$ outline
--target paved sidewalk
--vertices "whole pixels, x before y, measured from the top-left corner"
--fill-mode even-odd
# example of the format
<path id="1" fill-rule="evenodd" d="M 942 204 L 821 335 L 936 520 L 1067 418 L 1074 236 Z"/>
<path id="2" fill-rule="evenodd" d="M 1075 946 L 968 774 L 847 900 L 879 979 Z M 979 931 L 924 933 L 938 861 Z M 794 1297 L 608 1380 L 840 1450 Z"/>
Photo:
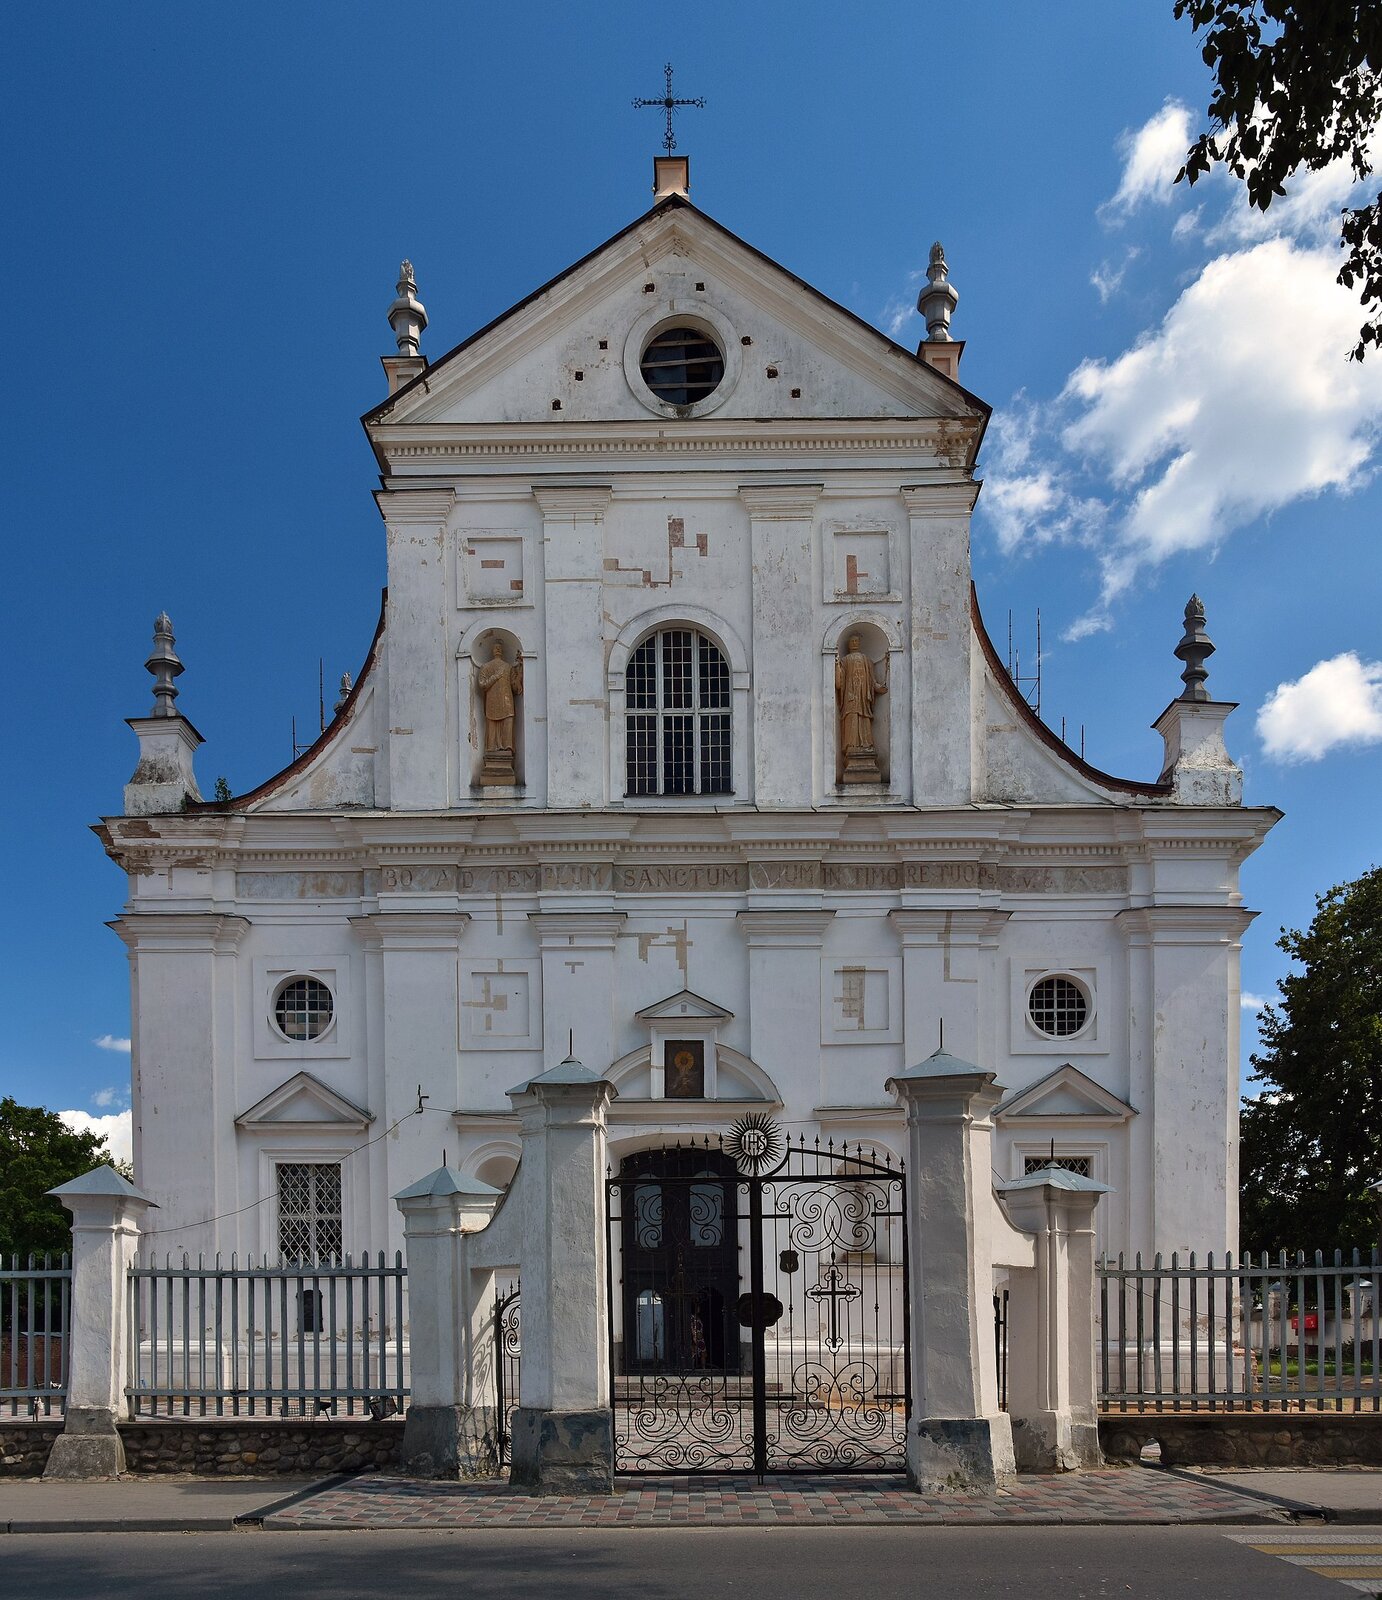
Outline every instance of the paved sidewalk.
<path id="1" fill-rule="evenodd" d="M 997 1494 L 924 1497 L 909 1492 L 897 1477 L 770 1478 L 762 1487 L 742 1478 L 693 1478 L 622 1481 L 614 1495 L 537 1498 L 514 1494 L 502 1483 L 436 1484 L 375 1474 L 361 1475 L 265 1516 L 261 1525 L 272 1530 L 447 1528 L 598 1528 L 668 1526 L 757 1526 L 1053 1524 L 1279 1523 L 1291 1519 L 1289 1510 L 1209 1480 L 1132 1467 L 1061 1477 L 1027 1477 Z"/>
<path id="2" fill-rule="evenodd" d="M 333 1487 L 340 1479 L 298 1478 L 239 1480 L 128 1476 L 117 1480 L 60 1483 L 35 1480 L 0 1480 L 0 1533 L 183 1532 L 227 1531 L 243 1519 L 263 1515 L 305 1491 Z"/>
<path id="3" fill-rule="evenodd" d="M 34 1480 L 0 1480 L 0 1533 L 195 1532 L 253 1528 L 274 1530 L 736 1527 L 911 1525 L 1152 1525 L 1156 1524 L 1285 1525 L 1326 1522 L 1382 1525 L 1382 1470 L 1232 1472 L 1115 1468 L 1086 1474 L 1023 1478 L 997 1495 L 922 1497 L 909 1493 L 897 1477 L 776 1478 L 761 1487 L 743 1478 L 624 1479 L 612 1496 L 535 1498 L 512 1492 L 503 1481 L 460 1484 L 427 1482 L 380 1474 L 320 1479 L 215 1479 L 136 1477 L 93 1483 L 46 1483 Z"/>

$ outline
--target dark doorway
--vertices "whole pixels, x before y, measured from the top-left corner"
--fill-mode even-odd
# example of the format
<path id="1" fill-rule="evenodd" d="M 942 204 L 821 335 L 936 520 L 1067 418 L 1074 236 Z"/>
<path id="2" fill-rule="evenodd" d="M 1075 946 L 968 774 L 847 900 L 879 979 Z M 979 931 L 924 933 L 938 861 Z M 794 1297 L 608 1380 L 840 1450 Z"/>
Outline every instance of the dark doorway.
<path id="1" fill-rule="evenodd" d="M 739 1293 L 737 1218 L 734 1163 L 720 1150 L 685 1148 L 638 1152 L 621 1162 L 619 1179 L 628 1202 L 622 1210 L 623 1367 L 626 1372 L 737 1372 L 739 1368 L 739 1329 L 733 1310 Z"/>

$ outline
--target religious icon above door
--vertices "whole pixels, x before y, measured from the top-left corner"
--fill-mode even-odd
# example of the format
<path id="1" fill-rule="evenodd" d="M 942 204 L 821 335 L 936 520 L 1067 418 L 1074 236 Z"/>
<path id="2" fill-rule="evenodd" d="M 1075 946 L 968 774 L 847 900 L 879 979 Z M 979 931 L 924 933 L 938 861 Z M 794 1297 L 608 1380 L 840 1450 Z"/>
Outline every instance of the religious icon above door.
<path id="1" fill-rule="evenodd" d="M 701 1039 L 687 1040 L 667 1040 L 664 1044 L 665 1097 L 671 1099 L 701 1099 L 705 1097 L 705 1042 Z"/>

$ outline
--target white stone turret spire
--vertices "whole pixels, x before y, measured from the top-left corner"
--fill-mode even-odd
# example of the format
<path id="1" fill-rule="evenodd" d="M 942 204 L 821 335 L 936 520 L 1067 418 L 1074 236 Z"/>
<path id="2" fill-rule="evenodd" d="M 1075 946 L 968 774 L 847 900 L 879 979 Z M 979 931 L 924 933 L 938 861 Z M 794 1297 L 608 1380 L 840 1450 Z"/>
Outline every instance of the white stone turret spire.
<path id="1" fill-rule="evenodd" d="M 154 676 L 154 705 L 148 717 L 126 719 L 140 741 L 138 766 L 124 790 L 125 815 L 163 814 L 182 810 L 187 802 L 201 800 L 193 768 L 193 754 L 204 739 L 174 704 L 178 691 L 173 680 L 185 669 L 174 648 L 175 640 L 170 617 L 162 610 L 154 622 L 154 646 L 144 666 Z"/>
<path id="2" fill-rule="evenodd" d="M 401 264 L 395 299 L 388 310 L 388 320 L 394 332 L 399 354 L 406 357 L 417 357 L 420 353 L 420 338 L 428 323 L 426 312 L 416 293 L 417 286 L 412 263 L 406 259 Z"/>
<path id="3" fill-rule="evenodd" d="M 950 332 L 950 321 L 959 299 L 958 292 L 950 282 L 944 249 L 940 241 L 936 241 L 931 248 L 926 276 L 928 281 L 918 295 L 917 308 L 927 324 L 927 336 L 918 346 L 917 355 L 929 366 L 953 379 L 958 377 L 960 358 L 964 348 L 963 341 L 954 340 Z"/>
<path id="4" fill-rule="evenodd" d="M 1205 685 L 1208 674 L 1204 663 L 1215 648 L 1205 630 L 1205 609 L 1198 595 L 1192 595 L 1184 610 L 1184 634 L 1174 653 L 1184 663 L 1182 695 L 1171 703 L 1153 725 L 1166 741 L 1162 780 L 1171 783 L 1173 800 L 1183 804 L 1222 806 L 1242 804 L 1242 772 L 1228 754 L 1224 739 L 1224 725 L 1236 703 L 1213 701 Z"/>
<path id="5" fill-rule="evenodd" d="M 958 292 L 948 280 L 948 267 L 943 246 L 939 240 L 931 246 L 927 275 L 927 285 L 918 296 L 917 308 L 927 323 L 927 342 L 953 342 L 949 329 L 952 314 L 958 303 Z"/>
<path id="6" fill-rule="evenodd" d="M 395 298 L 388 309 L 388 320 L 395 336 L 398 354 L 380 358 L 388 378 L 390 396 L 426 371 L 427 362 L 420 352 L 420 338 L 428 323 L 426 311 L 416 293 L 417 285 L 412 263 L 405 258 L 400 265 Z"/>

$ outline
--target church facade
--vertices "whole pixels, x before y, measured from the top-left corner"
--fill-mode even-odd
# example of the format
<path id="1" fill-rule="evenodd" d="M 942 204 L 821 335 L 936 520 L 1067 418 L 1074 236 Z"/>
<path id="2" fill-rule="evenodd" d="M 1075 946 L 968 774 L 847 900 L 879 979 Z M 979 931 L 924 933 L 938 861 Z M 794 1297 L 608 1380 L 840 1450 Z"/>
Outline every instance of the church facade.
<path id="1" fill-rule="evenodd" d="M 946 263 L 937 249 L 921 300 L 931 334 L 917 353 L 902 349 L 736 237 L 689 203 L 684 161 L 662 158 L 650 212 L 437 361 L 419 354 L 426 318 L 407 264 L 390 315 L 400 353 L 384 360 L 391 393 L 363 419 L 379 464 L 389 583 L 367 662 L 320 739 L 286 770 L 232 800 L 201 801 L 191 771 L 199 734 L 174 703 L 179 663 L 166 617 L 155 635 L 155 711 L 132 721 L 141 749 L 124 810 L 99 830 L 129 883 L 117 930 L 132 967 L 134 1156 L 140 1185 L 159 1205 L 160 1249 L 314 1258 L 399 1244 L 393 1194 L 443 1162 L 500 1189 L 514 1173 L 519 1132 L 506 1092 L 573 1054 L 615 1084 L 609 1139 L 614 1167 L 679 1140 L 715 1138 L 747 1112 L 767 1112 L 791 1135 L 902 1152 L 904 1120 L 884 1081 L 939 1046 L 996 1073 L 1006 1092 L 994 1115 L 996 1178 L 1020 1177 L 1054 1156 L 1111 1187 L 1098 1224 L 1105 1249 L 1222 1249 L 1236 1246 L 1239 940 L 1248 922 L 1237 874 L 1277 815 L 1247 806 L 1221 733 L 1231 705 L 1207 697 L 1202 611 L 1186 612 L 1184 690 L 1158 719 L 1167 759 L 1155 779 L 1117 779 L 1087 764 L 1034 716 L 987 637 L 970 581 L 969 535 L 987 407 L 959 384 Z"/>

